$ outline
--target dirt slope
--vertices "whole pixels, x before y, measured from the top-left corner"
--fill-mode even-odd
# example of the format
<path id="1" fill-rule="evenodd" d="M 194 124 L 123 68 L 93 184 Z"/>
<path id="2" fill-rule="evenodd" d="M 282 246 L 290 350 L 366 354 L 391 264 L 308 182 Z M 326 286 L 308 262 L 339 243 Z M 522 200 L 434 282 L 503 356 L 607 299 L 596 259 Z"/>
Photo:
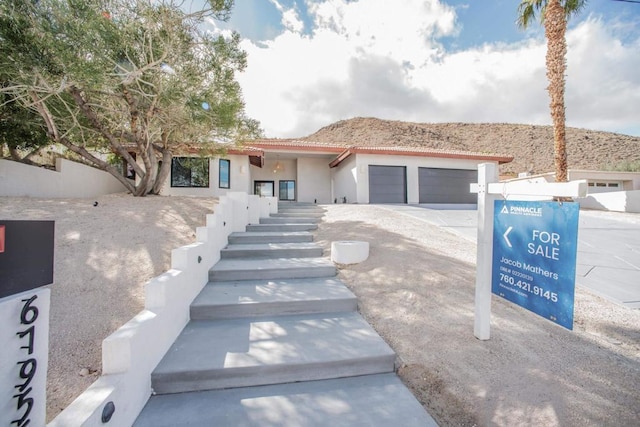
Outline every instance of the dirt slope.
<path id="1" fill-rule="evenodd" d="M 514 156 L 514 162 L 501 166 L 501 173 L 505 174 L 522 172 L 541 173 L 553 171 L 553 138 L 552 127 L 514 124 L 416 123 L 383 120 L 374 118 L 354 118 L 337 122 L 323 128 L 301 140 L 349 145 L 418 146 L 439 149 L 460 150 Z M 602 170 L 611 169 L 625 161 L 640 161 L 640 138 L 619 134 L 573 128 L 567 128 L 568 165 L 570 169 L 581 169 Z"/>

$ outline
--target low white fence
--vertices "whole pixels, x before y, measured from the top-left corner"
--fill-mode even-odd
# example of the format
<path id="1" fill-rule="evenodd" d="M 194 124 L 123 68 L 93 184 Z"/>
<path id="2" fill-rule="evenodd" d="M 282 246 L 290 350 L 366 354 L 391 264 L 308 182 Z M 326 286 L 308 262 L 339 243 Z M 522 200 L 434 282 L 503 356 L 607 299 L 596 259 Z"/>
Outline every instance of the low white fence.
<path id="1" fill-rule="evenodd" d="M 109 407 L 116 408 L 108 426 L 131 426 L 151 395 L 151 373 L 165 354 L 189 320 L 189 306 L 208 281 L 208 270 L 220 260 L 220 250 L 227 245 L 229 233 L 236 231 L 244 231 L 247 224 L 258 223 L 260 218 L 277 212 L 277 198 L 265 198 L 238 192 L 234 192 L 220 197 L 213 214 L 207 215 L 205 227 L 197 227 L 195 243 L 172 250 L 171 269 L 149 281 L 145 286 L 145 309 L 103 341 L 102 353 L 103 375 L 53 420 L 49 423 L 47 427 L 78 426 L 104 426 L 103 413 Z"/>
<path id="2" fill-rule="evenodd" d="M 640 190 L 635 190 L 631 191 L 621 191 L 601 193 L 590 194 L 583 198 L 576 199 L 582 208 L 613 211 L 620 212 L 640 213 Z"/>
<path id="3" fill-rule="evenodd" d="M 108 173 L 80 163 L 58 158 L 55 171 L 40 167 L 27 165 L 19 162 L 0 159 L 0 196 L 62 198 L 88 198 L 106 194 L 116 193 L 126 191 L 125 187 L 114 177 Z"/>

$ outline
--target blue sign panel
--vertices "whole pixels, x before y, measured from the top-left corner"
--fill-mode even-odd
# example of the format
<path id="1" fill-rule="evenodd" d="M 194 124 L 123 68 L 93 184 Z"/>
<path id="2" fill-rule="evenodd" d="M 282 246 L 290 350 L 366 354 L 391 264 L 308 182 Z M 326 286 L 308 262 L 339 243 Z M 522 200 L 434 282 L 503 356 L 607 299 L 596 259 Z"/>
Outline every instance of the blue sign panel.
<path id="1" fill-rule="evenodd" d="M 579 203 L 509 201 L 496 200 L 494 206 L 493 258 L 492 269 L 492 292 L 539 315 L 571 330 L 573 326 L 574 299 Z"/>

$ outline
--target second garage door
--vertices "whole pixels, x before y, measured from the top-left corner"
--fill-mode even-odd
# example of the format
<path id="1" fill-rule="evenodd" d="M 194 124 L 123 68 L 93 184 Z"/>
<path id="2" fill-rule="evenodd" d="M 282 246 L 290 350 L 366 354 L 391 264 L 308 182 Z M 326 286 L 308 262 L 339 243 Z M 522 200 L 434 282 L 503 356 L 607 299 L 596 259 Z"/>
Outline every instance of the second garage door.
<path id="1" fill-rule="evenodd" d="M 471 170 L 447 169 L 431 168 L 419 168 L 419 203 L 450 204 L 473 204 L 477 203 L 477 195 L 470 192 L 470 184 L 477 181 L 477 170 Z"/>
<path id="2" fill-rule="evenodd" d="M 402 166 L 377 166 L 369 165 L 369 203 L 407 203 L 406 175 L 406 167 Z"/>

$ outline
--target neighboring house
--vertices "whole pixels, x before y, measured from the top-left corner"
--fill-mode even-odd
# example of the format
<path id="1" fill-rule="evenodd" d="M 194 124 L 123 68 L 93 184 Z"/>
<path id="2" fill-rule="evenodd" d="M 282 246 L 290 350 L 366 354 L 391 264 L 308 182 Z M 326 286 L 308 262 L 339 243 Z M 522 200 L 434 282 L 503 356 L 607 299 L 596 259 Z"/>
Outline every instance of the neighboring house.
<path id="1" fill-rule="evenodd" d="M 640 172 L 591 171 L 587 170 L 568 170 L 568 181 L 586 180 L 588 184 L 586 197 L 574 199 L 580 204 L 581 208 L 622 212 L 631 212 L 636 213 L 640 212 Z M 555 173 L 550 173 L 530 176 L 523 173 L 520 177 L 509 181 L 525 180 L 532 183 L 541 182 L 555 182 Z"/>
<path id="2" fill-rule="evenodd" d="M 583 180 L 587 180 L 588 184 L 588 194 L 592 194 L 621 191 L 629 191 L 640 190 L 640 172 L 597 171 L 593 170 L 578 170 L 568 169 L 568 181 Z M 548 182 L 555 182 L 555 174 L 551 172 L 550 173 L 528 176 L 524 175 L 516 179 L 523 179 L 530 180 L 535 179 L 539 180 L 542 179 Z"/>
<path id="3" fill-rule="evenodd" d="M 618 191 L 627 191 L 640 190 L 640 173 L 636 172 L 597 171 L 581 170 L 568 170 L 568 180 L 575 180 L 586 179 L 588 183 L 588 194 Z"/>
<path id="4" fill-rule="evenodd" d="M 512 161 L 513 157 L 466 152 L 437 150 L 421 148 L 345 146 L 294 140 L 257 140 L 240 149 L 230 149 L 224 157 L 212 159 L 176 157 L 172 165 L 172 173 L 161 194 L 169 195 L 209 195 L 218 196 L 230 191 L 241 191 L 264 196 L 274 196 L 283 201 L 330 203 L 373 203 L 476 204 L 477 195 L 470 192 L 470 184 L 477 181 L 477 166 L 481 163 L 493 163 L 500 164 Z"/>

